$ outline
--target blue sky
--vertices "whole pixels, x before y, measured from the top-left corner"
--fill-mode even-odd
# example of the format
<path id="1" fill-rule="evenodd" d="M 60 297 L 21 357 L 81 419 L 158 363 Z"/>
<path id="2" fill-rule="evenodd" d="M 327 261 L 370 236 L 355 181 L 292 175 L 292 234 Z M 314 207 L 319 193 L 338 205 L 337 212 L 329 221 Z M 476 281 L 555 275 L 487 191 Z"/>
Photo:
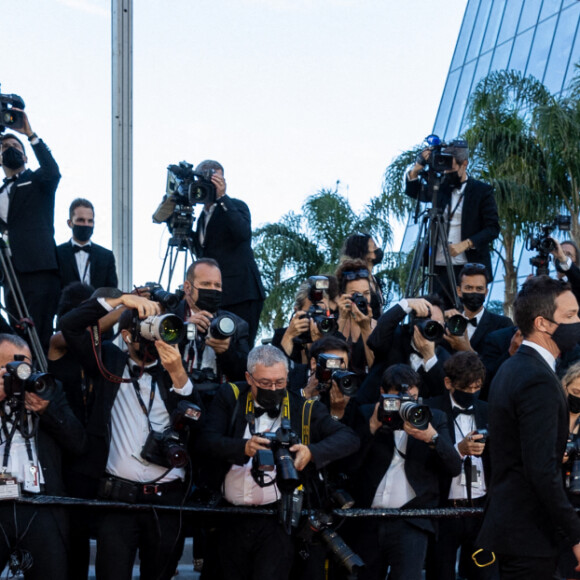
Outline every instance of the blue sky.
<path id="1" fill-rule="evenodd" d="M 212 157 L 225 165 L 228 193 L 249 203 L 254 225 L 276 221 L 291 208 L 297 210 L 307 196 L 340 180 L 340 189 L 357 209 L 380 191 L 384 169 L 396 154 L 419 142 L 431 131 L 467 0 L 226 0 L 134 0 L 134 282 L 157 279 L 168 237 L 163 226 L 152 224 L 151 217 L 164 192 L 167 165 L 184 159 L 193 163 Z M 95 241 L 111 247 L 111 39 L 110 2 L 103 0 L 30 0 L 14 3 L 0 26 L 4 49 L 0 73 L 3 93 L 17 93 L 24 98 L 33 129 L 49 144 L 64 176 L 57 192 L 56 241 L 62 243 L 70 237 L 66 222 L 68 206 L 77 195 L 91 199 L 97 207 Z"/>

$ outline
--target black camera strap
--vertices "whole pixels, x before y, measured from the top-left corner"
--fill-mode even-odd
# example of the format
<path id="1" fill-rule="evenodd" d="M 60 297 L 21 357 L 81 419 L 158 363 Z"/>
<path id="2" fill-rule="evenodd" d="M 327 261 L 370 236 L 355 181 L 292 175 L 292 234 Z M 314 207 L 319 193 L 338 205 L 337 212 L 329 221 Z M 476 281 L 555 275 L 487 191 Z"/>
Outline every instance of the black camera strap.
<path id="1" fill-rule="evenodd" d="M 147 408 L 144 401 L 141 395 L 139 382 L 137 378 L 133 377 L 131 379 L 140 407 L 147 419 L 150 432 L 152 428 L 149 416 L 151 412 L 155 396 L 156 386 L 157 382 L 155 377 L 151 375 L 151 387 L 149 399 L 149 404 Z"/>
<path id="2" fill-rule="evenodd" d="M 10 431 L 8 428 L 8 419 L 4 409 L 0 409 L 0 417 L 1 425 L 5 438 L 5 444 L 2 467 L 5 472 L 8 465 L 13 438 L 17 430 L 19 430 L 24 440 L 28 459 L 32 465 L 34 461 L 30 440 L 36 431 L 35 425 L 30 432 L 21 428 L 21 424 L 28 421 L 30 415 L 23 405 L 20 410 L 20 417 L 14 416 L 14 420 L 12 421 Z M 38 417 L 32 417 L 33 423 Z"/>

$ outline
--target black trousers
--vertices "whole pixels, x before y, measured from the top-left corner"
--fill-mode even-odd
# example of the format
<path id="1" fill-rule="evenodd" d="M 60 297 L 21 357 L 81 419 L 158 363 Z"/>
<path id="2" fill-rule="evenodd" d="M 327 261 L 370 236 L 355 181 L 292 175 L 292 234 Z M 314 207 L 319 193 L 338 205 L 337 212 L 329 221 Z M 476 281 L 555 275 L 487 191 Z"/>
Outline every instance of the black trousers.
<path id="1" fill-rule="evenodd" d="M 138 550 L 140 561 L 140 580 L 170 580 L 175 572 L 183 549 L 183 537 L 182 514 L 175 511 L 155 510 L 155 505 L 151 505 L 151 511 L 137 511 L 133 510 L 104 512 L 99 515 L 97 522 L 97 541 L 96 576 L 98 580 L 131 580 L 136 555 Z M 183 498 L 183 491 L 173 491 L 159 498 L 152 496 L 152 504 L 179 505 Z M 138 503 L 146 503 L 141 497 Z"/>
<path id="2" fill-rule="evenodd" d="M 7 500 L 0 502 L 0 574 L 9 560 L 10 556 L 16 549 L 22 555 L 28 553 L 31 557 L 32 565 L 24 574 L 25 580 L 65 580 L 69 578 L 67 567 L 67 551 L 68 523 L 66 515 L 62 508 L 51 506 L 21 505 Z"/>
<path id="3" fill-rule="evenodd" d="M 287 535 L 275 517 L 266 516 L 249 516 L 245 518 L 237 516 L 223 525 L 218 532 L 218 554 L 222 577 L 228 580 L 286 580 L 289 576 L 293 558 L 293 544 L 291 536 Z"/>
<path id="4" fill-rule="evenodd" d="M 57 270 L 48 270 L 39 272 L 23 273 L 17 272 L 16 274 L 29 314 L 33 321 L 44 351 L 47 352 L 50 339 L 53 333 L 53 322 L 60 297 L 60 279 Z M 4 281 L 6 297 L 6 307 L 12 318 L 8 321 L 13 328 L 19 319 L 13 296 L 9 292 Z"/>
<path id="5" fill-rule="evenodd" d="M 551 557 L 528 557 L 497 554 L 497 559 L 499 564 L 500 576 L 501 580 L 554 580 L 557 566 L 557 556 Z"/>
<path id="6" fill-rule="evenodd" d="M 263 305 L 263 300 L 250 300 L 244 302 L 228 305 L 223 305 L 222 308 L 237 315 L 249 324 L 249 343 L 250 349 L 253 348 L 258 330 L 260 316 Z"/>

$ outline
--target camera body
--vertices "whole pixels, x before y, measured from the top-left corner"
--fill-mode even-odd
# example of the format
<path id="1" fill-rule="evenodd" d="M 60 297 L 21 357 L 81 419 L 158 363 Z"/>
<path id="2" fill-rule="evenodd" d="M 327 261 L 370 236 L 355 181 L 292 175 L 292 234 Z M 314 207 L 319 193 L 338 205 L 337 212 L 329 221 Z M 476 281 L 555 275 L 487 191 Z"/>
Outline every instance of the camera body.
<path id="1" fill-rule="evenodd" d="M 208 331 L 210 337 L 215 339 L 222 340 L 229 338 L 236 332 L 237 324 L 234 317 L 227 313 L 223 313 L 211 319 Z"/>
<path id="2" fill-rule="evenodd" d="M 416 326 L 418 328 L 422 336 L 429 341 L 436 342 L 442 339 L 444 335 L 444 327 L 438 322 L 431 319 L 431 312 L 430 309 L 427 317 L 418 317 L 414 311 L 411 312 L 409 318 L 409 328 L 410 326 L 411 336 Z"/>
<path id="3" fill-rule="evenodd" d="M 526 249 L 530 251 L 538 251 L 537 255 L 530 258 L 530 264 L 538 269 L 536 274 L 548 274 L 548 267 L 550 260 L 550 253 L 557 247 L 554 241 L 551 237 L 552 232 L 556 229 L 563 231 L 570 231 L 571 225 L 571 216 L 559 215 L 550 223 L 538 224 L 535 227 L 535 231 L 529 234 L 526 240 Z"/>
<path id="4" fill-rule="evenodd" d="M 150 463 L 170 468 L 178 468 L 185 467 L 189 460 L 186 445 L 187 435 L 191 424 L 200 420 L 201 416 L 201 409 L 196 405 L 187 401 L 180 401 L 177 407 L 170 416 L 170 426 L 160 432 L 151 430 L 141 451 L 141 457 Z"/>
<path id="5" fill-rule="evenodd" d="M 22 360 L 24 355 L 15 355 L 15 361 L 6 364 L 6 372 L 4 376 L 4 389 L 7 399 L 17 404 L 20 402 L 23 404 L 26 392 L 34 393 L 46 400 L 50 400 L 52 394 L 55 388 L 55 380 L 52 374 L 39 372 L 34 372 L 30 364 Z"/>
<path id="6" fill-rule="evenodd" d="M 182 161 L 177 165 L 169 165 L 167 178 L 166 193 L 168 197 L 173 196 L 177 196 L 187 201 L 189 205 L 200 204 L 211 204 L 215 202 L 216 198 L 216 187 L 211 181 L 211 174 L 196 173 L 193 169 L 193 164 Z"/>
<path id="7" fill-rule="evenodd" d="M 421 397 L 417 400 L 405 392 L 398 394 L 381 394 L 377 415 L 378 420 L 386 427 L 391 430 L 398 430 L 403 429 L 404 422 L 407 421 L 417 429 L 426 430 L 428 426 L 432 416 L 430 409 L 427 405 L 423 405 Z"/>
<path id="8" fill-rule="evenodd" d="M 12 129 L 22 129 L 24 126 L 24 117 L 21 111 L 17 111 L 13 109 L 25 109 L 25 104 L 22 98 L 15 94 L 0 94 L 0 134 L 7 128 Z"/>
<path id="9" fill-rule="evenodd" d="M 452 169 L 453 163 L 453 155 L 447 153 L 443 153 L 443 149 L 449 145 L 440 139 L 437 135 L 432 134 L 427 137 L 426 140 L 430 153 L 426 163 L 426 170 L 435 173 L 443 173 Z"/>
<path id="10" fill-rule="evenodd" d="M 358 292 L 354 292 L 351 297 L 352 302 L 356 305 L 360 312 L 365 315 L 368 315 L 368 309 L 369 305 L 367 299 L 362 293 Z"/>
<path id="11" fill-rule="evenodd" d="M 175 294 L 164 290 L 160 284 L 156 282 L 145 282 L 144 287 L 148 288 L 150 295 L 150 300 L 160 303 L 166 310 L 175 310 L 184 296 L 183 290 L 178 290 Z"/>
<path id="12" fill-rule="evenodd" d="M 300 443 L 300 438 L 292 429 L 289 419 L 283 418 L 280 426 L 276 432 L 259 433 L 255 435 L 269 440 L 269 449 L 258 451 L 253 459 L 251 472 L 254 479 L 260 487 L 265 487 L 276 482 L 279 489 L 285 493 L 291 493 L 300 483 L 300 479 L 294 464 L 294 454 L 289 451 L 290 447 Z M 265 472 L 270 472 L 276 469 L 276 479 L 268 482 L 265 481 Z"/>
<path id="13" fill-rule="evenodd" d="M 313 321 L 321 334 L 332 334 L 336 332 L 338 325 L 335 316 L 330 314 L 326 307 L 319 304 L 324 299 L 324 293 L 328 291 L 329 285 L 329 279 L 325 276 L 312 276 L 308 278 L 309 289 L 308 298 L 312 304 L 302 317 L 306 317 Z M 311 330 L 307 330 L 293 340 L 299 344 L 306 344 L 312 342 Z"/>
<path id="14" fill-rule="evenodd" d="M 352 396 L 357 392 L 359 385 L 359 378 L 356 374 L 341 368 L 344 360 L 340 357 L 332 354 L 322 353 L 317 358 L 315 375 L 318 380 L 318 390 L 322 392 L 328 391 L 331 387 L 333 381 L 335 381 L 340 391 L 346 396 Z"/>

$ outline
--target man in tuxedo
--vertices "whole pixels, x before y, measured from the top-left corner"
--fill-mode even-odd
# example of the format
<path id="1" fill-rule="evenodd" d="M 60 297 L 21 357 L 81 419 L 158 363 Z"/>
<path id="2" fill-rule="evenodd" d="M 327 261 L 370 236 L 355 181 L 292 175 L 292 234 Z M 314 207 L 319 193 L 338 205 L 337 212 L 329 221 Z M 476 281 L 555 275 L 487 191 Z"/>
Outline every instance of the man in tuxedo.
<path id="1" fill-rule="evenodd" d="M 272 345 L 262 345 L 254 348 L 249 354 L 246 381 L 233 386 L 228 384 L 221 386 L 209 410 L 204 433 L 199 445 L 202 452 L 215 462 L 216 488 L 222 490 L 229 505 L 274 507 L 281 496 L 281 482 L 263 487 L 254 479 L 252 466 L 255 455 L 269 448 L 270 443 L 262 434 L 268 432 L 275 433 L 288 419 L 293 430 L 303 441 L 291 446 L 289 450 L 294 456 L 293 463 L 308 494 L 319 479 L 317 471 L 336 460 L 356 452 L 360 443 L 354 432 L 338 421 L 333 420 L 320 402 L 311 403 L 287 390 L 288 363 L 285 354 Z M 265 516 L 237 517 L 224 524 L 218 534 L 219 563 L 223 577 L 228 579 L 281 580 L 288 578 L 293 558 L 293 542 L 276 517 Z M 309 441 L 305 441 L 304 418 L 309 415 Z M 276 478 L 277 472 L 269 472 L 272 481 Z"/>
<path id="2" fill-rule="evenodd" d="M 408 314 L 413 313 L 416 318 L 429 318 L 444 327 L 443 303 L 437 295 L 429 295 L 422 298 L 404 298 L 384 313 L 379 319 L 375 328 L 367 341 L 368 346 L 375 354 L 374 364 L 356 396 L 360 403 L 373 403 L 377 400 L 383 373 L 391 365 L 400 363 L 409 365 L 420 375 L 421 381 L 419 388 L 421 397 L 428 397 L 440 394 L 444 391 L 444 375 L 443 364 L 451 355 L 442 345 L 425 337 L 417 325 L 403 325 L 402 322 Z"/>
<path id="3" fill-rule="evenodd" d="M 14 134 L 2 135 L 0 146 L 2 167 L 6 177 L 0 189 L 0 230 L 10 249 L 14 269 L 27 307 L 35 326 L 44 350 L 48 351 L 48 344 L 53 331 L 53 319 L 57 308 L 60 290 L 60 284 L 54 234 L 54 216 L 55 194 L 60 178 L 59 168 L 46 145 L 32 130 L 26 114 L 21 111 L 23 121 L 22 128 L 12 127 L 15 131 L 27 136 L 41 168 L 33 171 L 25 167 L 28 161 L 22 141 Z M 11 325 L 15 326 L 19 321 L 14 297 L 7 291 L 6 306 L 11 315 Z"/>
<path id="4" fill-rule="evenodd" d="M 445 413 L 451 438 L 463 462 L 462 473 L 452 478 L 441 473 L 441 505 L 448 507 L 479 507 L 484 505 L 489 477 L 489 454 L 485 451 L 486 447 L 483 433 L 478 432 L 488 428 L 487 403 L 478 399 L 485 375 L 485 367 L 475 352 L 467 351 L 454 354 L 444 365 L 446 394 L 428 400 L 429 406 Z M 497 577 L 497 565 L 480 568 L 476 567 L 471 558 L 481 522 L 478 518 L 444 518 L 439 521 L 439 533 L 436 541 L 430 543 L 427 560 L 427 580 L 455 580 L 457 550 L 461 546 L 461 555 L 468 568 L 461 575 L 469 580 L 490 580 Z"/>
<path id="5" fill-rule="evenodd" d="M 447 228 L 447 242 L 455 276 L 456 278 L 462 266 L 469 262 L 481 263 L 486 267 L 489 279 L 492 279 L 490 244 L 498 237 L 500 230 L 497 206 L 492 187 L 468 176 L 467 169 L 469 157 L 467 141 L 458 139 L 453 141 L 443 152 L 453 156 L 452 168 L 445 172 L 437 199 L 437 206 L 443 213 Z M 415 164 L 407 174 L 405 194 L 424 202 L 432 202 L 432 193 L 420 178 L 432 151 L 427 148 L 418 155 Z M 435 289 L 445 300 L 447 307 L 455 307 L 451 302 L 444 257 L 442 249 L 442 240 L 438 240 L 436 251 L 435 270 L 437 285 Z"/>
<path id="6" fill-rule="evenodd" d="M 463 305 L 463 314 L 469 320 L 465 333 L 461 336 L 455 336 L 447 331 L 445 339 L 454 351 L 467 351 L 472 350 L 478 353 L 480 345 L 489 334 L 497 330 L 513 326 L 513 321 L 508 317 L 490 312 L 483 306 L 488 293 L 487 285 L 488 281 L 487 269 L 483 264 L 471 263 L 463 266 L 458 276 L 457 292 L 459 299 Z M 458 314 L 456 310 L 446 311 L 446 316 Z"/>
<path id="7" fill-rule="evenodd" d="M 216 161 L 206 160 L 199 164 L 195 171 L 202 174 L 213 183 L 216 189 L 216 202 L 205 204 L 204 209 L 198 220 L 194 240 L 195 253 L 198 258 L 212 258 L 218 262 L 223 278 L 223 290 L 222 307 L 244 319 L 249 324 L 249 345 L 253 346 L 257 333 L 260 315 L 265 295 L 260 276 L 251 245 L 252 236 L 250 211 L 243 201 L 229 197 L 226 193 L 226 185 L 223 166 Z"/>
<path id="8" fill-rule="evenodd" d="M 14 335 L 0 334 L 0 456 L 3 460 L 3 482 L 17 480 L 15 485 L 3 485 L 3 497 L 0 503 L 0 519 L 4 536 L 0 544 L 0 570 L 4 569 L 11 555 L 21 562 L 27 552 L 31 557 L 31 567 L 25 571 L 23 577 L 27 580 L 61 580 L 68 577 L 67 566 L 67 555 L 69 532 L 68 518 L 64 507 L 14 504 L 6 494 L 9 488 L 15 491 L 19 488 L 21 496 L 36 497 L 44 493 L 53 496 L 66 496 L 62 476 L 62 451 L 78 456 L 84 453 L 87 439 L 82 425 L 74 415 L 67 402 L 66 397 L 59 383 L 44 393 L 26 391 L 12 371 L 7 371 L 7 365 L 15 362 L 15 356 L 21 357 L 23 364 L 32 364 L 32 356 L 29 347 L 23 339 Z M 25 438 L 34 428 L 38 429 L 36 436 Z M 11 387 L 6 386 L 10 379 Z"/>
<path id="9" fill-rule="evenodd" d="M 448 477 L 457 476 L 461 470 L 461 460 L 451 441 L 446 417 L 443 412 L 434 409 L 427 425 L 415 426 L 401 418 L 398 410 L 390 410 L 385 414 L 378 412 L 383 400 L 360 407 L 361 419 L 360 425 L 361 450 L 352 463 L 353 479 L 352 493 L 358 508 L 395 509 L 401 508 L 416 509 L 437 507 L 439 495 L 439 478 L 444 474 Z M 358 576 L 359 580 L 384 580 L 389 566 L 391 580 L 420 580 L 429 537 L 435 532 L 435 524 L 430 518 L 409 518 L 385 519 L 373 518 L 351 524 L 346 540 L 366 564 Z M 392 396 L 395 402 L 402 394 L 417 399 L 420 376 L 407 365 L 397 363 L 385 371 L 381 387 L 382 394 Z"/>
<path id="10" fill-rule="evenodd" d="M 514 303 L 515 321 L 524 338 L 519 350 L 501 366 L 491 385 L 489 400 L 489 422 L 491 457 L 491 483 L 483 522 L 477 545 L 496 552 L 502 579 L 552 579 L 556 567 L 560 534 L 567 538 L 580 565 L 580 521 L 564 490 L 561 467 L 569 432 L 569 417 L 565 394 L 555 372 L 556 358 L 576 345 L 580 339 L 580 320 L 578 316 L 578 304 L 568 284 L 545 276 L 528 279 L 522 287 Z"/>
<path id="11" fill-rule="evenodd" d="M 160 303 L 113 289 L 107 289 L 110 296 L 90 299 L 61 317 L 61 329 L 70 350 L 78 356 L 93 386 L 93 403 L 87 424 L 88 452 L 71 470 L 87 478 L 98 498 L 114 501 L 180 506 L 188 493 L 191 475 L 186 466 L 168 460 L 162 444 L 155 445 L 151 438 L 154 431 L 158 438 L 171 424 L 171 415 L 185 403 L 200 404 L 200 399 L 185 371 L 178 348 L 160 340 L 149 341 L 141 333 L 135 315 L 140 319 L 160 315 Z M 152 580 L 169 580 L 175 572 L 183 543 L 181 515 L 175 511 L 167 512 L 153 510 L 149 512 L 121 511 L 101 512 L 97 522 L 97 577 L 106 580 L 131 580 L 137 550 L 141 562 L 140 578 Z M 111 342 L 104 342 L 100 353 L 93 346 L 87 327 L 93 326 L 107 313 L 121 305 L 127 308 L 119 320 L 120 333 L 128 351 L 123 351 Z M 181 430 L 178 439 L 182 450 L 186 448 L 187 431 Z M 189 423 L 192 432 L 199 428 L 199 424 L 195 421 Z"/>
<path id="12" fill-rule="evenodd" d="M 89 200 L 77 198 L 70 205 L 67 224 L 72 231 L 72 237 L 70 241 L 59 245 L 57 249 L 61 285 L 63 289 L 73 282 L 80 282 L 91 285 L 93 288 L 110 287 L 116 288 L 118 283 L 114 256 L 111 251 L 91 241 L 94 228 L 94 206 Z"/>

